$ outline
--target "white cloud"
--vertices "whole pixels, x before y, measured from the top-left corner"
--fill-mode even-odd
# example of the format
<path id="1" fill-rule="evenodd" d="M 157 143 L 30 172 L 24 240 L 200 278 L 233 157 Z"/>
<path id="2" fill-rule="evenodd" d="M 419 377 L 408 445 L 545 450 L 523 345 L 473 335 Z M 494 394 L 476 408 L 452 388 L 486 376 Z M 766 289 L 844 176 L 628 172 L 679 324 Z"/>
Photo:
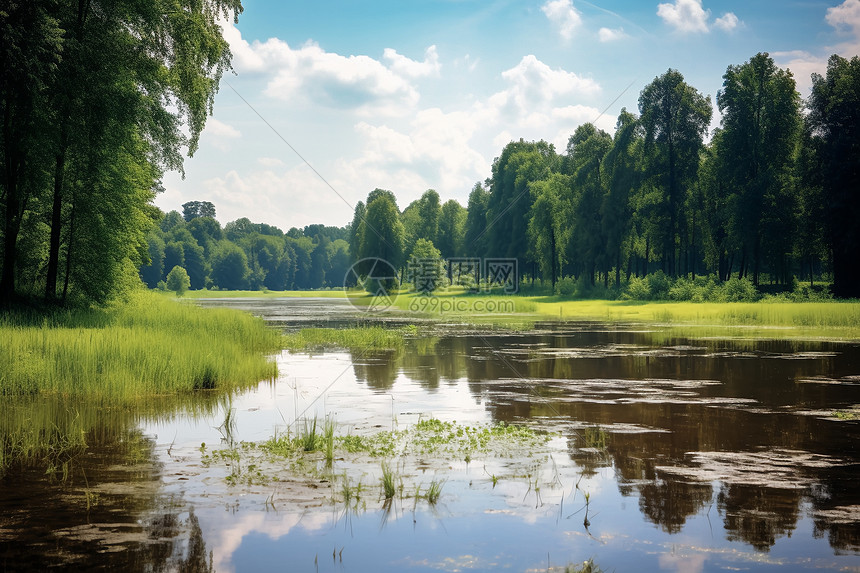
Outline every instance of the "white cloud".
<path id="1" fill-rule="evenodd" d="M 860 0 L 846 0 L 841 4 L 828 8 L 824 17 L 828 24 L 838 31 L 848 35 L 848 39 L 834 47 L 828 47 L 826 52 L 818 54 L 800 50 L 781 52 L 774 52 L 772 55 L 778 64 L 791 70 L 796 80 L 798 90 L 804 98 L 811 92 L 811 74 L 816 73 L 822 75 L 826 74 L 829 55 L 835 52 L 845 57 L 852 57 L 860 54 Z"/>
<path id="2" fill-rule="evenodd" d="M 808 52 L 799 51 L 781 52 L 775 52 L 771 54 L 777 64 L 781 67 L 789 69 L 795 79 L 797 89 L 802 97 L 808 97 L 812 86 L 811 77 L 812 73 L 825 74 L 827 65 L 827 57 L 817 56 Z"/>
<path id="3" fill-rule="evenodd" d="M 358 109 L 373 109 L 377 112 L 380 107 L 403 106 L 410 108 L 417 104 L 419 97 L 417 90 L 404 78 L 373 58 L 361 55 L 344 56 L 326 51 L 314 44 L 308 44 L 296 51 L 283 43 L 283 58 L 274 77 L 263 92 L 270 97 L 290 101 L 300 98 L 318 104 L 337 108 Z"/>
<path id="4" fill-rule="evenodd" d="M 383 56 L 385 60 L 389 61 L 391 70 L 404 76 L 416 78 L 416 77 L 435 76 L 439 75 L 441 68 L 436 46 L 432 45 L 425 50 L 425 58 L 423 62 L 416 61 L 397 53 L 395 49 L 385 48 Z"/>
<path id="5" fill-rule="evenodd" d="M 572 38 L 577 28 L 581 26 L 582 22 L 580 14 L 573 5 L 571 0 L 549 0 L 540 8 L 547 17 L 558 29 L 560 34 L 564 39 L 569 40 Z"/>
<path id="6" fill-rule="evenodd" d="M 256 160 L 262 166 L 271 168 L 283 166 L 284 162 L 277 158 L 265 157 L 261 157 Z"/>
<path id="7" fill-rule="evenodd" d="M 337 214 L 331 218 L 348 221 L 352 213 L 351 208 L 333 192 L 308 167 L 300 166 L 278 174 L 268 169 L 242 173 L 236 170 L 230 170 L 226 174 L 203 181 L 203 191 L 195 193 L 214 202 L 218 210 L 219 220 L 223 223 L 243 217 L 256 221 L 286 226 L 285 231 L 291 226 L 301 226 L 320 220 L 320 213 Z M 354 204 L 354 198 L 349 198 L 350 202 Z M 334 187 L 343 193 L 349 190 L 342 190 Z"/>
<path id="8" fill-rule="evenodd" d="M 205 141 L 207 141 L 219 149 L 226 151 L 230 148 L 230 140 L 241 138 L 241 132 L 237 129 L 213 117 L 207 118 L 204 131 L 205 135 Z"/>
<path id="9" fill-rule="evenodd" d="M 832 26 L 837 29 L 846 29 L 851 32 L 856 36 L 860 36 L 860 0 L 846 0 L 840 5 L 828 8 L 826 15 L 826 21 Z"/>
<path id="10" fill-rule="evenodd" d="M 658 5 L 657 14 L 668 24 L 677 30 L 685 33 L 694 32 L 708 32 L 708 28 L 707 21 L 711 12 L 703 9 L 701 0 L 675 0 L 675 4 L 664 3 Z"/>
<path id="11" fill-rule="evenodd" d="M 739 20 L 737 16 L 732 12 L 728 12 L 721 17 L 714 21 L 714 25 L 719 28 L 727 32 L 733 31 L 739 24 Z"/>
<path id="12" fill-rule="evenodd" d="M 593 96 L 601 90 L 599 84 L 590 78 L 583 78 L 572 72 L 568 72 L 562 69 L 552 69 L 533 55 L 528 55 L 523 57 L 518 65 L 503 72 L 501 76 L 512 85 L 498 101 L 504 100 L 507 104 L 513 103 L 522 112 L 529 113 L 537 107 L 550 102 L 558 96 L 577 95 Z"/>
<path id="13" fill-rule="evenodd" d="M 598 34 L 599 40 L 604 43 L 616 41 L 625 38 L 627 35 L 622 28 L 616 29 L 612 29 L 604 27 L 599 29 Z"/>
<path id="14" fill-rule="evenodd" d="M 366 55 L 342 55 L 326 51 L 317 44 L 310 42 L 296 49 L 280 39 L 271 38 L 264 42 L 256 41 L 250 44 L 242 38 L 241 33 L 232 22 L 222 23 L 225 37 L 230 44 L 235 71 L 240 74 L 261 74 L 271 76 L 264 92 L 269 97 L 289 101 L 294 104 L 301 102 L 343 109 L 354 109 L 365 113 L 402 114 L 413 108 L 419 100 L 419 93 L 411 82 L 414 78 L 438 74 L 441 67 L 436 47 L 432 46 L 426 50 L 424 62 L 413 61 L 391 49 L 384 50 L 383 59 L 390 65 Z"/>

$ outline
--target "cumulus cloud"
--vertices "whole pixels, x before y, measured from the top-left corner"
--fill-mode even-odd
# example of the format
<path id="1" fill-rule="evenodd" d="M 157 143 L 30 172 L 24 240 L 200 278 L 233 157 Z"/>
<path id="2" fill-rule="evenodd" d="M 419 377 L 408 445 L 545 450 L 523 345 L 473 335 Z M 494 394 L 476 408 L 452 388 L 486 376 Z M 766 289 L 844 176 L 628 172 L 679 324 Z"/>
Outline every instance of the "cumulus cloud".
<path id="1" fill-rule="evenodd" d="M 778 64 L 791 70 L 795 78 L 798 89 L 803 96 L 808 95 L 812 85 L 811 74 L 816 73 L 825 76 L 830 53 L 837 53 L 845 57 L 852 57 L 860 54 L 860 0 L 846 0 L 840 4 L 827 9 L 825 17 L 826 22 L 839 32 L 847 35 L 847 40 L 834 47 L 828 47 L 826 52 L 815 54 L 810 52 L 797 50 L 793 51 L 775 52 L 772 55 Z"/>
<path id="2" fill-rule="evenodd" d="M 316 44 L 308 44 L 297 50 L 292 49 L 284 43 L 282 49 L 282 59 L 274 77 L 263 92 L 270 97 L 290 101 L 300 98 L 331 107 L 352 109 L 361 108 L 378 108 L 383 106 L 400 105 L 408 108 L 417 104 L 419 97 L 417 89 L 407 80 L 371 57 L 360 55 L 345 56 L 325 51 Z"/>
<path id="3" fill-rule="evenodd" d="M 414 108 L 419 99 L 419 92 L 412 82 L 416 78 L 438 76 L 442 68 L 436 46 L 427 47 L 423 61 L 412 60 L 393 49 L 385 49 L 382 58 L 378 59 L 365 55 L 343 55 L 327 51 L 312 41 L 300 47 L 294 47 L 275 37 L 262 42 L 248 43 L 232 22 L 223 22 L 222 27 L 233 54 L 233 66 L 240 75 L 268 75 L 269 79 L 264 94 L 272 98 L 294 102 L 304 102 L 341 109 L 354 109 L 371 114 L 403 114 Z"/>
<path id="4" fill-rule="evenodd" d="M 827 9 L 826 20 L 830 25 L 837 29 L 843 29 L 852 33 L 856 36 L 860 36 L 860 0 L 846 0 L 841 4 Z"/>
<path id="5" fill-rule="evenodd" d="M 737 16 L 732 12 L 728 12 L 721 17 L 714 21 L 714 25 L 719 28 L 727 32 L 733 31 L 739 24 L 739 20 Z"/>
<path id="6" fill-rule="evenodd" d="M 415 78 L 429 76 L 438 76 L 441 70 L 441 66 L 436 46 L 432 45 L 425 52 L 425 58 L 423 62 L 419 62 L 397 53 L 395 49 L 385 48 L 383 58 L 389 62 L 391 70 L 404 76 Z"/>
<path id="7" fill-rule="evenodd" d="M 531 111 L 538 107 L 551 101 L 559 96 L 568 95 L 593 96 L 601 90 L 599 84 L 592 79 L 582 77 L 574 73 L 559 69 L 553 69 L 532 55 L 528 55 L 523 57 L 518 65 L 503 72 L 501 76 L 512 85 L 503 95 L 506 103 L 512 103 L 521 111 Z"/>
<path id="8" fill-rule="evenodd" d="M 708 28 L 707 21 L 710 15 L 710 10 L 703 9 L 701 0 L 675 0 L 675 4 L 663 3 L 658 5 L 657 14 L 668 24 L 677 30 L 685 33 L 694 32 L 707 32 Z"/>
<path id="9" fill-rule="evenodd" d="M 675 0 L 675 3 L 662 3 L 658 5 L 657 13 L 666 23 L 682 33 L 706 33 L 710 31 L 709 19 L 711 14 L 710 10 L 703 7 L 702 0 Z M 728 12 L 713 22 L 714 26 L 725 32 L 730 32 L 737 28 L 742 23 L 734 13 Z"/>
<path id="10" fill-rule="evenodd" d="M 614 29 L 603 27 L 598 30 L 598 37 L 600 41 L 604 43 L 616 41 L 627 37 L 623 29 L 624 28 Z"/>
<path id="11" fill-rule="evenodd" d="M 229 149 L 230 140 L 241 138 L 241 132 L 237 129 L 213 117 L 209 117 L 206 122 L 205 130 L 205 141 L 209 142 L 218 148 L 225 151 Z"/>
<path id="12" fill-rule="evenodd" d="M 581 15 L 573 5 L 571 0 L 549 0 L 543 5 L 541 9 L 546 16 L 558 29 L 560 34 L 564 39 L 569 40 L 572 38 L 577 28 L 581 26 L 582 22 Z"/>

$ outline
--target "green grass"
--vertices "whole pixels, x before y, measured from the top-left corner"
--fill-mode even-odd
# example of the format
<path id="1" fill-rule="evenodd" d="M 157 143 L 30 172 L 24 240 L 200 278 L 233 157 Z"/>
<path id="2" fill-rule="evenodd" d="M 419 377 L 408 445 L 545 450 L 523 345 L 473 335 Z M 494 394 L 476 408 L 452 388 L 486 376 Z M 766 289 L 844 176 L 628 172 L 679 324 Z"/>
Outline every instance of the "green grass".
<path id="1" fill-rule="evenodd" d="M 390 330 L 379 326 L 340 329 L 324 328 L 303 328 L 299 332 L 285 334 L 283 338 L 283 347 L 292 350 L 302 350 L 320 348 L 344 348 L 352 350 L 395 349 L 402 348 L 404 336 L 411 332 L 407 329 Z"/>
<path id="2" fill-rule="evenodd" d="M 280 349 L 281 335 L 265 326 L 262 320 L 232 309 L 203 309 L 191 304 L 181 304 L 150 292 L 135 292 L 127 301 L 102 309 L 58 312 L 45 316 L 10 314 L 0 317 L 0 337 L 4 342 L 0 349 L 0 395 L 60 394 L 121 403 L 158 395 L 214 389 L 229 390 L 276 376 L 276 366 L 264 356 Z"/>

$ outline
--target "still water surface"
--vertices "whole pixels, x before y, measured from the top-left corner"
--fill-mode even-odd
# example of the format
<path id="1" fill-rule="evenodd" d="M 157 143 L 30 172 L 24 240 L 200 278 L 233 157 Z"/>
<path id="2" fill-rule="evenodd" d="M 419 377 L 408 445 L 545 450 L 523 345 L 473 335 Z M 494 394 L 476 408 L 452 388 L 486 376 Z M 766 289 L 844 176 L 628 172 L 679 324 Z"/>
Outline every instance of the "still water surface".
<path id="1" fill-rule="evenodd" d="M 277 357 L 281 377 L 232 397 L 198 397 L 193 402 L 149 404 L 127 411 L 107 411 L 88 404 L 14 403 L 6 407 L 82 424 L 88 447 L 48 476 L 42 463 L 0 480 L 0 570 L 36 570 L 61 565 L 84 569 L 155 570 L 292 571 L 548 571 L 591 558 L 605 571 L 860 570 L 860 423 L 853 414 L 860 403 L 860 345 L 844 343 L 673 339 L 651 329 L 583 323 L 545 323 L 526 333 L 436 325 L 397 352 L 348 352 L 284 353 Z M 259 442 L 295 428 L 295 420 L 315 417 L 335 419 L 338 435 L 407 428 L 428 417 L 463 424 L 522 424 L 554 435 L 544 450 L 511 456 L 393 460 L 408 491 L 444 480 L 441 499 L 434 505 L 404 495 L 384 507 L 375 488 L 369 488 L 360 510 L 347 511 L 337 503 L 337 482 L 321 474 L 292 478 L 290 467 L 275 468 L 279 479 L 228 485 L 226 464 L 206 463 L 206 456 L 229 441 Z M 367 322 L 338 301 L 305 299 L 207 302 L 246 308 L 283 328 Z M 358 473 L 367 485 L 378 484 L 380 459 L 362 463 L 340 458 L 328 474 Z"/>

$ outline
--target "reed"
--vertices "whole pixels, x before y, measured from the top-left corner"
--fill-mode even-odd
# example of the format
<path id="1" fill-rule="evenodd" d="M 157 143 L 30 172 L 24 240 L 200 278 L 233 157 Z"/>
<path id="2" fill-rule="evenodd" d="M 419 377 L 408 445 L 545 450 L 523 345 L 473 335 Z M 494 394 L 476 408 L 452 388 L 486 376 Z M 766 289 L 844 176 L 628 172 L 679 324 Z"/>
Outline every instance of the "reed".
<path id="1" fill-rule="evenodd" d="M 60 311 L 44 316 L 8 314 L 0 318 L 0 336 L 5 342 L 0 348 L 0 396 L 44 394 L 81 396 L 113 403 L 134 401 L 149 396 L 214 389 L 229 390 L 276 376 L 276 365 L 264 356 L 280 348 L 280 335 L 265 326 L 262 320 L 238 311 L 227 309 L 203 309 L 190 304 L 179 303 L 150 292 L 136 292 L 126 301 L 103 309 Z"/>

